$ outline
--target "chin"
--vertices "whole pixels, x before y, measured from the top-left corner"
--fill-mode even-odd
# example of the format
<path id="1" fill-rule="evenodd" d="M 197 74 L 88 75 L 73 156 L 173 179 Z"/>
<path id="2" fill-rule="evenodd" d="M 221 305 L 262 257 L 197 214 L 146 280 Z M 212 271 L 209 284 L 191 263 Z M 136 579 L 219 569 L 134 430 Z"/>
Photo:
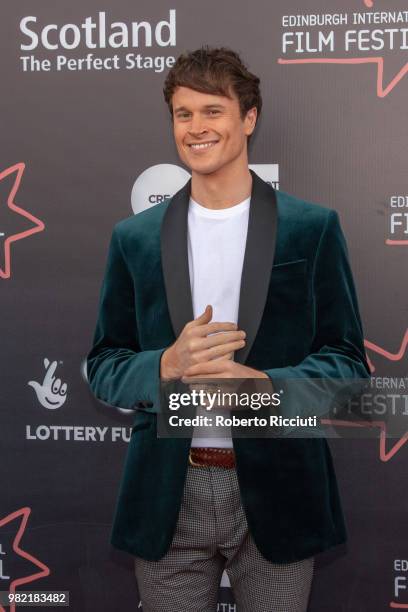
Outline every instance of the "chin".
<path id="1" fill-rule="evenodd" d="M 215 173 L 219 171 L 225 165 L 223 164 L 208 163 L 206 164 L 202 163 L 202 164 L 195 163 L 191 164 L 186 161 L 186 165 L 190 168 L 191 171 L 197 174 L 203 175 L 207 175 Z"/>
<path id="2" fill-rule="evenodd" d="M 206 168 L 196 168 L 192 167 L 191 170 L 193 172 L 196 174 L 205 175 L 209 175 L 214 173 L 219 169 L 217 168 L 212 168 L 214 167 Z"/>

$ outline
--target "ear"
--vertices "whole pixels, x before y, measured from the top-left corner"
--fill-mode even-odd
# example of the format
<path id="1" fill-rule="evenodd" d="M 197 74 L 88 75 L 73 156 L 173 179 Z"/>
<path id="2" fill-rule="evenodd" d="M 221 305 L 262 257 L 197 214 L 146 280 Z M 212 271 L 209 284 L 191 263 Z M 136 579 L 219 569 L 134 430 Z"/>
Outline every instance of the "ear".
<path id="1" fill-rule="evenodd" d="M 252 107 L 254 108 L 249 109 L 244 120 L 244 124 L 245 134 L 249 136 L 250 135 L 252 134 L 255 128 L 256 123 L 257 119 L 257 111 L 256 107 Z"/>

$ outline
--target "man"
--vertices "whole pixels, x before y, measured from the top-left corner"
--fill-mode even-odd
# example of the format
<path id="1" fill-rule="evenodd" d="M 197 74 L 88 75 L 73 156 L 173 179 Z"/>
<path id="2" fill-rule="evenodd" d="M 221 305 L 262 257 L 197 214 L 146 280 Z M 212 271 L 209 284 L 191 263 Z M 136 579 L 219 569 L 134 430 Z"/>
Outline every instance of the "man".
<path id="1" fill-rule="evenodd" d="M 87 359 L 89 384 L 95 396 L 112 405 L 136 410 L 112 531 L 112 545 L 135 555 L 135 569 L 144 612 L 215 610 L 221 573 L 227 571 L 239 612 L 298 612 L 306 610 L 316 554 L 346 540 L 346 533 L 330 451 L 325 438 L 242 438 L 212 439 L 195 435 L 189 438 L 157 438 L 157 415 L 160 411 L 160 381 L 211 377 L 248 379 L 323 378 L 368 378 L 369 371 L 364 352 L 362 327 L 345 241 L 336 212 L 275 190 L 248 169 L 247 142 L 255 128 L 261 108 L 259 79 L 248 71 L 236 53 L 224 48 L 204 48 L 180 56 L 166 78 L 164 92 L 172 117 L 175 141 L 181 161 L 191 170 L 192 179 L 169 200 L 116 224 L 112 234 L 93 345 Z"/>

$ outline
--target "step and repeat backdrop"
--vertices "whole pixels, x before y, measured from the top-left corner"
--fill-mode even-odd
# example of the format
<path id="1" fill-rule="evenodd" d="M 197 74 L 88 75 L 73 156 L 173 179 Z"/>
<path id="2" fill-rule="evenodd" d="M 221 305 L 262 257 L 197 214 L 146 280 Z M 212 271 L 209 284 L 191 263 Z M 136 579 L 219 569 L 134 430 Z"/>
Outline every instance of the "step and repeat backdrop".
<path id="1" fill-rule="evenodd" d="M 408 122 L 408 8 L 405 0 L 306 0 L 267 0 L 191 3 L 163 0 L 74 1 L 22 0 L 2 2 L 0 25 L 1 68 L 0 229 L 1 352 L 0 459 L 0 591 L 69 591 L 70 609 L 81 612 L 141 609 L 131 556 L 110 548 L 109 537 L 118 487 L 134 414 L 105 405 L 94 398 L 86 383 L 85 358 L 91 346 L 103 273 L 113 224 L 159 202 L 179 189 L 190 176 L 180 163 L 173 141 L 170 116 L 162 95 L 164 78 L 180 52 L 205 44 L 229 46 L 240 52 L 251 70 L 261 77 L 264 111 L 250 146 L 250 167 L 277 188 L 338 211 L 347 241 L 363 320 L 366 351 L 372 373 L 373 393 L 366 398 L 367 409 L 376 414 L 381 434 L 370 439 L 330 439 L 349 531 L 349 544 L 319 556 L 308 612 L 374 612 L 408 608 L 408 491 L 405 485 L 408 456 L 408 434 L 390 438 L 381 423 L 386 402 L 398 414 L 408 414 L 408 263 L 408 185 L 407 162 Z M 226 573 L 220 583 L 218 611 L 236 610 Z M 0 603 L 0 611 L 16 608 Z"/>

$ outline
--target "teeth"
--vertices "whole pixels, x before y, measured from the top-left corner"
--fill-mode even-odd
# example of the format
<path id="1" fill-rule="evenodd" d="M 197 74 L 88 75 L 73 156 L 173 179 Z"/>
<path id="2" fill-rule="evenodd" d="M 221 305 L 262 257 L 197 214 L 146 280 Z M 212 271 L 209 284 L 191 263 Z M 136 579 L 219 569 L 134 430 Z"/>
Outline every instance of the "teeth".
<path id="1" fill-rule="evenodd" d="M 194 144 L 190 145 L 191 148 L 196 149 L 207 148 L 212 146 L 217 143 L 213 142 L 210 142 L 212 143 L 206 143 Z"/>

